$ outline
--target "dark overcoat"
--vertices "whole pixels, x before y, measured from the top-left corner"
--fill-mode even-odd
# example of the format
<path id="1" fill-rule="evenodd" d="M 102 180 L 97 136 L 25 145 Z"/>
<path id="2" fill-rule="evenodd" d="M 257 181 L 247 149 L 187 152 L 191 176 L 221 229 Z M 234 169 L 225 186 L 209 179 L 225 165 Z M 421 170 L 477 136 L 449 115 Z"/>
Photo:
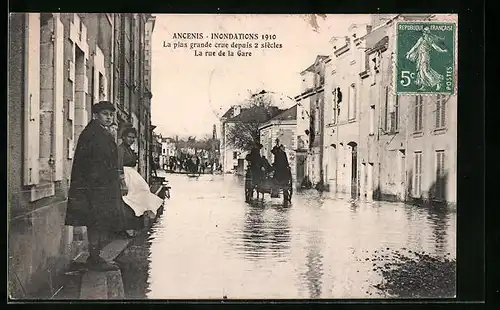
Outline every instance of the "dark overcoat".
<path id="1" fill-rule="evenodd" d="M 290 177 L 290 170 L 289 164 L 286 153 L 278 147 L 274 147 L 272 151 L 273 152 L 275 157 L 274 160 L 275 178 L 278 182 L 283 183 L 289 181 Z"/>
<path id="2" fill-rule="evenodd" d="M 100 125 L 98 121 L 92 120 L 80 134 L 74 156 L 72 170 L 70 187 L 68 197 L 68 204 L 65 223 L 72 226 L 80 226 L 95 227 L 101 230 L 110 231 L 119 231 L 124 229 L 124 214 L 120 189 L 120 176 L 118 159 L 117 146 L 113 138 L 105 128 Z"/>

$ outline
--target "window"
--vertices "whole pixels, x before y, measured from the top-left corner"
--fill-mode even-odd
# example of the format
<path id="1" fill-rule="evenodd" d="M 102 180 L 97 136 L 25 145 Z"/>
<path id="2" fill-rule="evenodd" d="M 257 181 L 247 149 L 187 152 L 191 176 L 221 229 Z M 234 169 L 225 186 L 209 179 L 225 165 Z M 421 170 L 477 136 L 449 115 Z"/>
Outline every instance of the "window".
<path id="1" fill-rule="evenodd" d="M 350 120 L 354 120 L 356 117 L 356 91 L 355 84 L 351 84 L 348 91 L 348 119 Z"/>
<path id="2" fill-rule="evenodd" d="M 393 132 L 397 132 L 399 128 L 399 97 L 397 94 L 395 97 L 394 111 L 391 112 L 391 131 Z"/>
<path id="3" fill-rule="evenodd" d="M 26 103 L 24 111 L 24 126 L 23 130 L 24 134 L 24 142 L 23 155 L 24 159 L 23 176 L 23 185 L 33 185 L 38 183 L 39 179 L 40 129 L 40 34 L 40 14 L 34 13 L 26 14 L 25 42 L 26 46 L 25 51 L 25 66 L 24 68 L 26 85 L 24 89 L 24 100 Z"/>
<path id="4" fill-rule="evenodd" d="M 337 101 L 336 96 L 337 98 L 336 89 L 335 87 L 333 92 L 332 109 L 332 121 L 335 125 L 337 122 L 337 118 L 338 114 L 337 107 Z M 302 111 L 303 116 L 302 118 L 304 119 L 305 110 Z"/>
<path id="5" fill-rule="evenodd" d="M 233 159 L 237 159 L 238 154 L 237 151 L 234 151 L 233 154 Z"/>
<path id="6" fill-rule="evenodd" d="M 319 99 L 316 99 L 316 103 L 315 105 L 316 109 L 315 112 L 316 116 L 314 120 L 315 132 L 315 134 L 319 135 L 320 127 L 319 123 L 320 119 L 320 110 Z"/>
<path id="7" fill-rule="evenodd" d="M 440 151 L 436 151 L 436 167 L 435 194 L 435 198 L 439 199 L 441 200 L 445 198 L 445 164 L 445 154 L 444 150 L 438 150 Z"/>
<path id="8" fill-rule="evenodd" d="M 375 131 L 375 105 L 371 105 L 370 107 L 369 116 L 369 135 L 374 135 Z"/>
<path id="9" fill-rule="evenodd" d="M 414 116 L 414 121 L 415 119 L 414 126 L 414 131 L 417 132 L 421 132 L 423 129 L 423 97 L 421 96 L 416 96 Z"/>
<path id="10" fill-rule="evenodd" d="M 413 187 L 413 196 L 418 199 L 421 195 L 421 190 L 422 170 L 422 152 L 419 151 L 414 153 L 414 166 Z"/>
<path id="11" fill-rule="evenodd" d="M 435 128 L 438 129 L 444 128 L 446 125 L 446 103 L 443 95 L 438 94 L 436 98 L 436 115 L 435 113 L 436 119 Z"/>

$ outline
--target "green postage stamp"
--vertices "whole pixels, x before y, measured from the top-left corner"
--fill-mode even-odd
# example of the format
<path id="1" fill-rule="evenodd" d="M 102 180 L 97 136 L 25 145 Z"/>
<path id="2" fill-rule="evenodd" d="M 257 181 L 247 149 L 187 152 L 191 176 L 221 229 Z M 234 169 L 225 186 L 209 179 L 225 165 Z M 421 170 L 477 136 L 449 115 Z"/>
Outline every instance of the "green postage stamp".
<path id="1" fill-rule="evenodd" d="M 398 22 L 396 25 L 396 56 L 395 71 L 395 89 L 397 94 L 446 94 L 450 95 L 455 94 L 457 81 L 456 60 L 456 23 L 452 22 L 412 21 L 414 22 Z"/>

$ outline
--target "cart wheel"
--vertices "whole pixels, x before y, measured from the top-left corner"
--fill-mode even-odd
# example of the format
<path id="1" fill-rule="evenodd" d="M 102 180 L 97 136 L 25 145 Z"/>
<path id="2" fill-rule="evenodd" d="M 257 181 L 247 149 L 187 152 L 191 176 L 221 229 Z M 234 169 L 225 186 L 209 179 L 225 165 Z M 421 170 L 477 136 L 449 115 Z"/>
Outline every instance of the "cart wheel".
<path id="1" fill-rule="evenodd" d="M 253 190 L 250 185 L 248 180 L 246 180 L 245 183 L 245 202 L 249 202 L 251 199 L 253 195 Z"/>
<path id="2" fill-rule="evenodd" d="M 246 202 L 250 202 L 251 199 L 253 195 L 253 191 L 250 189 L 246 189 L 245 194 L 245 200 Z"/>
<path id="3" fill-rule="evenodd" d="M 288 187 L 283 187 L 283 201 L 284 205 L 287 205 L 289 203 L 290 199 L 290 192 Z"/>

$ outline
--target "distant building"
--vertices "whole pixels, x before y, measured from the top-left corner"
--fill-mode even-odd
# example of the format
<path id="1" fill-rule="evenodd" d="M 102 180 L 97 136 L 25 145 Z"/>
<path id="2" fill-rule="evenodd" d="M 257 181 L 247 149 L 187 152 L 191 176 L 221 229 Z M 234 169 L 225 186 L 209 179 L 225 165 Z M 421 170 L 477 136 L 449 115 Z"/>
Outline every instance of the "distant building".
<path id="1" fill-rule="evenodd" d="M 296 184 L 300 185 L 302 180 L 298 180 L 296 170 L 297 170 L 296 157 L 297 141 L 296 137 L 297 125 L 297 105 L 295 105 L 279 114 L 259 127 L 260 138 L 260 142 L 263 146 L 261 153 L 269 162 L 271 165 L 274 161 L 274 155 L 270 152 L 275 145 L 275 140 L 278 139 L 285 148 L 291 169 L 292 173 L 292 179 Z"/>
<path id="2" fill-rule="evenodd" d="M 160 162 L 161 164 L 162 146 L 162 136 L 159 134 L 157 134 L 153 131 L 153 137 L 151 145 L 151 153 L 153 161 L 154 162 L 150 164 L 154 167 L 157 165 L 160 166 L 156 168 L 161 168 Z M 153 130 L 156 128 L 156 126 L 152 126 Z"/>
<path id="3" fill-rule="evenodd" d="M 246 167 L 245 157 L 248 153 L 248 150 L 234 148 L 229 141 L 228 133 L 229 133 L 231 127 L 238 123 L 247 123 L 262 124 L 283 111 L 276 106 L 264 107 L 255 106 L 247 108 L 242 108 L 241 105 L 235 105 L 228 110 L 221 118 L 221 145 L 220 149 L 223 172 L 228 173 L 234 172 L 238 174 L 243 174 Z"/>
<path id="4" fill-rule="evenodd" d="M 162 143 L 162 149 L 160 159 L 160 165 L 163 169 L 164 168 L 170 164 L 171 158 L 176 156 L 176 150 L 177 152 L 175 140 L 172 138 L 162 138 L 161 145 Z"/>

